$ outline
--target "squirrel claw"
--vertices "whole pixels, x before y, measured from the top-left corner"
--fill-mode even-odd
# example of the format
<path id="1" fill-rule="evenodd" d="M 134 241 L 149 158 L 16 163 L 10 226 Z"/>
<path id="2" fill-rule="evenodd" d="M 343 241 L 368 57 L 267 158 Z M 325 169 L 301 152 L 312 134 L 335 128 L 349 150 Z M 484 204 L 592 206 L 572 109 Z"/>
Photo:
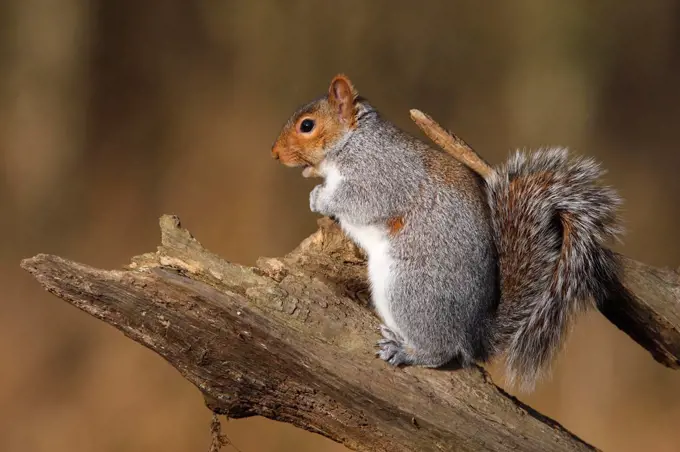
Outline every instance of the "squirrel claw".
<path id="1" fill-rule="evenodd" d="M 383 340 L 384 344 L 379 344 L 380 350 L 375 354 L 390 365 L 397 366 L 408 363 L 408 360 L 405 351 L 401 345 L 387 340 Z"/>
<path id="2" fill-rule="evenodd" d="M 402 338 L 388 327 L 385 325 L 381 325 L 379 329 L 384 337 L 377 342 L 377 346 L 381 349 L 376 353 L 381 359 L 394 366 L 398 366 L 403 364 L 407 364 L 411 361 L 409 356 L 405 349 L 404 343 Z"/>

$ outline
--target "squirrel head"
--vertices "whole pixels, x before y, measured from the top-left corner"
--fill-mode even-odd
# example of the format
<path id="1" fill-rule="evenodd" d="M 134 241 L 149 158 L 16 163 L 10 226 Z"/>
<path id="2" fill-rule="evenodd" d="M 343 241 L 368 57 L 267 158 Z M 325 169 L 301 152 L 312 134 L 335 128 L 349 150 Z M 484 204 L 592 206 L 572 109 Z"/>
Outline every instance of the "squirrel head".
<path id="1" fill-rule="evenodd" d="M 356 118 L 358 94 L 348 77 L 341 74 L 334 77 L 330 84 L 327 95 L 309 103 L 295 112 L 284 126 L 272 148 L 272 156 L 285 165 L 291 167 L 305 167 L 304 175 L 312 175 L 316 166 L 322 162 L 327 152 L 335 147 L 349 133 L 357 126 Z"/>

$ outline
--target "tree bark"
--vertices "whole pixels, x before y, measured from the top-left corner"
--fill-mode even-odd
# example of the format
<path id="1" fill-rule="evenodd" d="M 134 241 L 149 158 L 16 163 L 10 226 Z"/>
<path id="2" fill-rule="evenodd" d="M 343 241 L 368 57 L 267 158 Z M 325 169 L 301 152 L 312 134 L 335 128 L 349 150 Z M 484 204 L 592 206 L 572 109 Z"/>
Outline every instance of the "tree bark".
<path id="1" fill-rule="evenodd" d="M 55 256 L 40 254 L 21 263 L 48 291 L 122 331 L 127 336 L 161 355 L 204 394 L 207 406 L 215 412 L 236 418 L 258 415 L 289 423 L 326 436 L 356 451 L 582 451 L 594 449 L 550 419 L 518 401 L 493 384 L 487 373 L 478 367 L 454 372 L 419 368 L 394 368 L 374 357 L 379 322 L 369 309 L 364 257 L 331 220 L 320 219 L 320 229 L 286 257 L 260 259 L 254 268 L 233 264 L 204 249 L 173 216 L 161 217 L 162 243 L 157 252 L 138 256 L 123 270 L 100 270 Z M 678 274 L 627 261 L 626 294 L 603 310 L 608 317 L 654 354 L 662 362 L 677 368 L 679 347 Z"/>

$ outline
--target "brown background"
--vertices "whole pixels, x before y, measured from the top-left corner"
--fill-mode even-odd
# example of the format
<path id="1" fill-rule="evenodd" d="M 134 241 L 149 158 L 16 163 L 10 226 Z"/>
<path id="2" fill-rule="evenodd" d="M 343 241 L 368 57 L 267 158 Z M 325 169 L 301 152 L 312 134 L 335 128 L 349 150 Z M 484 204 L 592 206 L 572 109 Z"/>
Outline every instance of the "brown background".
<path id="1" fill-rule="evenodd" d="M 233 261 L 252 264 L 257 256 L 284 254 L 315 228 L 315 215 L 309 212 L 307 194 L 314 184 L 271 160 L 270 146 L 289 114 L 300 104 L 323 92 L 335 72 L 347 72 L 361 91 L 391 119 L 412 131 L 407 109 L 418 106 L 455 131 L 493 163 L 500 162 L 512 148 L 562 144 L 599 158 L 610 171 L 607 179 L 623 193 L 628 234 L 620 249 L 633 257 L 661 267 L 680 264 L 677 230 L 680 226 L 678 133 L 680 124 L 680 3 L 668 0 L 625 2 L 618 0 L 479 2 L 475 1 L 403 2 L 220 1 L 6 0 L 0 3 L 0 215 L 0 355 L 0 451 L 182 451 L 207 450 L 209 414 L 198 392 L 160 358 L 115 331 L 45 293 L 18 266 L 19 259 L 46 251 L 105 268 L 121 267 L 132 255 L 153 250 L 159 241 L 157 219 L 161 213 L 176 213 L 207 247 Z M 605 451 L 680 450 L 680 373 L 663 368 L 597 313 L 581 319 L 556 365 L 554 377 L 524 399 Z M 225 430 L 241 451 L 341 451 L 340 445 L 291 427 L 256 418 L 228 421 Z"/>

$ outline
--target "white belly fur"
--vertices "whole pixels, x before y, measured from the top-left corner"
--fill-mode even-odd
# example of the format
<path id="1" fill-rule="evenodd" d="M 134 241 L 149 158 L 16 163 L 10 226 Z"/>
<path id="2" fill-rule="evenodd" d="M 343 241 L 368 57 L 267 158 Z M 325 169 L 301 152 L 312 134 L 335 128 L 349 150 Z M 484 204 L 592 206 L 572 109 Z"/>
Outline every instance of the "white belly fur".
<path id="1" fill-rule="evenodd" d="M 393 261 L 390 255 L 389 242 L 386 228 L 375 226 L 359 226 L 347 223 L 341 219 L 341 225 L 344 231 L 360 246 L 365 250 L 368 256 L 368 273 L 374 307 L 386 326 L 396 332 L 399 330 L 390 311 L 389 300 L 387 294 L 388 286 L 390 282 L 390 272 Z"/>
<path id="2" fill-rule="evenodd" d="M 386 326 L 395 332 L 399 331 L 390 310 L 387 292 L 390 281 L 390 270 L 393 262 L 390 253 L 387 227 L 355 225 L 340 217 L 341 226 L 351 239 L 364 249 L 368 256 L 368 273 L 374 307 Z M 318 168 L 325 179 L 326 195 L 331 196 L 333 192 L 344 179 L 335 165 L 324 162 Z"/>

